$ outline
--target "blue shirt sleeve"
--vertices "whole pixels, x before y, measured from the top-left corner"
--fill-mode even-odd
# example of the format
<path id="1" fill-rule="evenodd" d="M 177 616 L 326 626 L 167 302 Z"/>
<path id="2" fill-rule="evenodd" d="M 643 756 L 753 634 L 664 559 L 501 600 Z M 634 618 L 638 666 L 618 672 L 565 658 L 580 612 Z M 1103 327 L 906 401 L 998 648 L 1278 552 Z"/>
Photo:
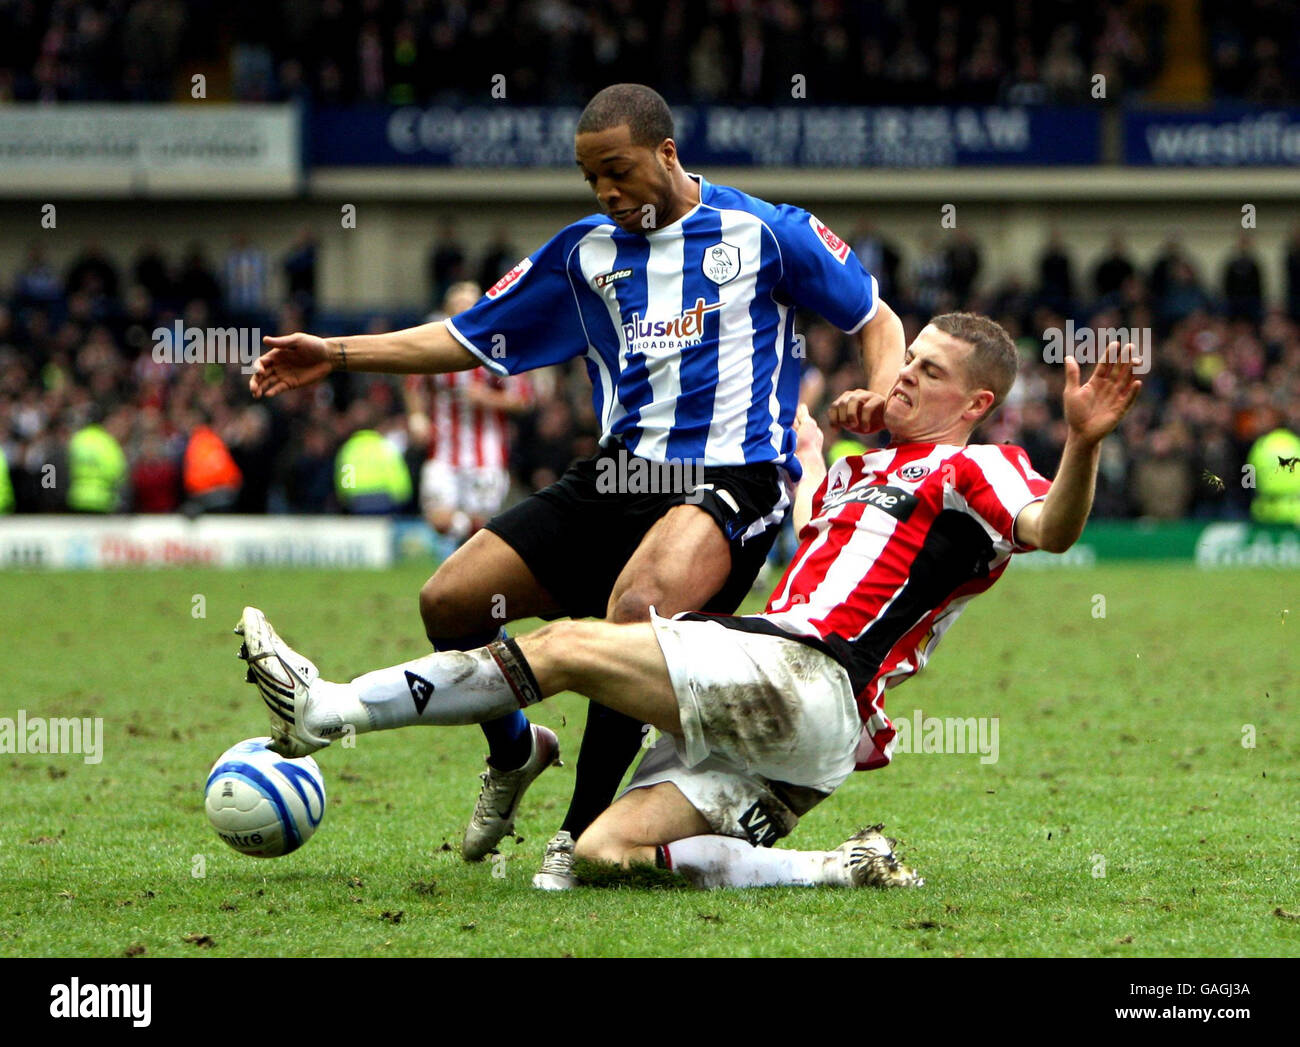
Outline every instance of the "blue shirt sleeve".
<path id="1" fill-rule="evenodd" d="M 815 312 L 842 330 L 853 334 L 874 315 L 877 307 L 876 279 L 867 272 L 849 246 L 816 217 L 804 209 L 788 205 L 779 205 L 773 228 L 779 244 L 783 265 L 781 287 L 788 298 L 797 307 Z"/>
<path id="2" fill-rule="evenodd" d="M 564 230 L 509 271 L 470 308 L 446 321 L 449 332 L 497 375 L 513 374 L 558 363 L 586 353 L 588 344 L 566 267 L 570 239 Z"/>

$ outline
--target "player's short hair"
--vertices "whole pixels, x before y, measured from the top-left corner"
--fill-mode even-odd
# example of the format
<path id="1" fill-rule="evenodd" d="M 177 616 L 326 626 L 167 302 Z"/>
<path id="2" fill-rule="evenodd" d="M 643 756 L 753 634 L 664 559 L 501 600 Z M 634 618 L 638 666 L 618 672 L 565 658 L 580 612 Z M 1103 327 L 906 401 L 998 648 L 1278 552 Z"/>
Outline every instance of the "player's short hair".
<path id="1" fill-rule="evenodd" d="M 994 393 L 995 399 L 980 421 L 985 421 L 997 410 L 1014 384 L 1018 366 L 1018 355 L 1014 341 L 1002 326 L 988 317 L 968 312 L 952 312 L 933 317 L 929 323 L 941 331 L 970 345 L 971 349 L 965 365 L 970 389 L 988 389 Z"/>
<path id="2" fill-rule="evenodd" d="M 576 134 L 599 132 L 622 125 L 628 126 L 633 143 L 653 149 L 674 135 L 673 117 L 667 103 L 659 93 L 644 84 L 622 83 L 605 87 L 592 97 L 580 116 L 576 129 Z"/>

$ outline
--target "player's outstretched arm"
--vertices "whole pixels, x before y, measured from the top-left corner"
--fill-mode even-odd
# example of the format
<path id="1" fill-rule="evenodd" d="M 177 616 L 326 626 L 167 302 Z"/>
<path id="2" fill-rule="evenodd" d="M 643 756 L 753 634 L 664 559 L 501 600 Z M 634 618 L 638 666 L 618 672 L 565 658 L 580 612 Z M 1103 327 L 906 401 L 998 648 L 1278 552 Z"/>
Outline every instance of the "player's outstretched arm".
<path id="1" fill-rule="evenodd" d="M 1015 536 L 1018 543 L 1060 553 L 1066 551 L 1080 537 L 1092 506 L 1101 442 L 1115 428 L 1134 402 L 1143 384 L 1133 376 L 1134 347 L 1129 344 L 1120 355 L 1118 343 L 1112 343 L 1097 365 L 1088 383 L 1081 386 L 1078 362 L 1072 357 L 1065 358 L 1066 384 L 1063 400 L 1068 432 L 1060 466 L 1045 500 L 1028 505 L 1015 520 Z"/>
<path id="2" fill-rule="evenodd" d="M 254 362 L 254 370 L 250 378 L 250 390 L 255 397 L 274 396 L 285 391 L 314 384 L 336 370 L 384 373 L 440 373 L 470 369 L 482 362 L 456 340 L 440 320 L 391 333 L 326 339 L 300 332 L 278 336 L 264 336 L 263 341 L 268 350 Z"/>
<path id="3" fill-rule="evenodd" d="M 879 300 L 876 312 L 858 333 L 866 389 L 885 397 L 891 390 L 903 366 L 906 344 L 902 322 L 885 301 Z"/>
<path id="4" fill-rule="evenodd" d="M 824 436 L 818 424 L 812 417 L 806 405 L 801 403 L 798 407 L 794 423 L 796 435 L 796 455 L 802 467 L 802 476 L 799 482 L 792 511 L 792 523 L 797 536 L 811 519 L 813 497 L 828 473 L 823 451 Z"/>

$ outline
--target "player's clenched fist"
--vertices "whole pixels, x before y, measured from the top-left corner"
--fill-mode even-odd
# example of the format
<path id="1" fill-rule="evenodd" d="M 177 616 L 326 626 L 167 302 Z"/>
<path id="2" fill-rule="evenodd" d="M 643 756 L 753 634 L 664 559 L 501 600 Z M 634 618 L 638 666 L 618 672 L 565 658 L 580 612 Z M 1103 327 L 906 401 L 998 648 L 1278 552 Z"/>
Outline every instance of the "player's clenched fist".
<path id="1" fill-rule="evenodd" d="M 884 411 L 886 398 L 877 393 L 857 388 L 841 394 L 831 405 L 828 416 L 830 424 L 851 432 L 868 434 L 878 431 L 884 427 Z"/>
<path id="2" fill-rule="evenodd" d="M 325 340 L 310 334 L 297 332 L 281 336 L 264 336 L 263 343 L 270 349 L 255 361 L 249 383 L 251 392 L 255 397 L 274 396 L 284 391 L 310 385 L 322 379 L 333 370 L 330 350 Z"/>

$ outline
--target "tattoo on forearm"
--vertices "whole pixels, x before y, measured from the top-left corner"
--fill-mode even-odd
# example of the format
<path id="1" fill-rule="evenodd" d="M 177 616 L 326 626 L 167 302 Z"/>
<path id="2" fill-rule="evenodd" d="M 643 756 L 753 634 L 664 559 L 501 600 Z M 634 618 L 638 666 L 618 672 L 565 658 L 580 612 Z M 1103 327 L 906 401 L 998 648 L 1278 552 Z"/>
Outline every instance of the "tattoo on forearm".
<path id="1" fill-rule="evenodd" d="M 346 372 L 348 369 L 346 353 L 346 342 L 339 340 L 336 344 L 338 348 L 340 356 L 340 369 Z"/>

